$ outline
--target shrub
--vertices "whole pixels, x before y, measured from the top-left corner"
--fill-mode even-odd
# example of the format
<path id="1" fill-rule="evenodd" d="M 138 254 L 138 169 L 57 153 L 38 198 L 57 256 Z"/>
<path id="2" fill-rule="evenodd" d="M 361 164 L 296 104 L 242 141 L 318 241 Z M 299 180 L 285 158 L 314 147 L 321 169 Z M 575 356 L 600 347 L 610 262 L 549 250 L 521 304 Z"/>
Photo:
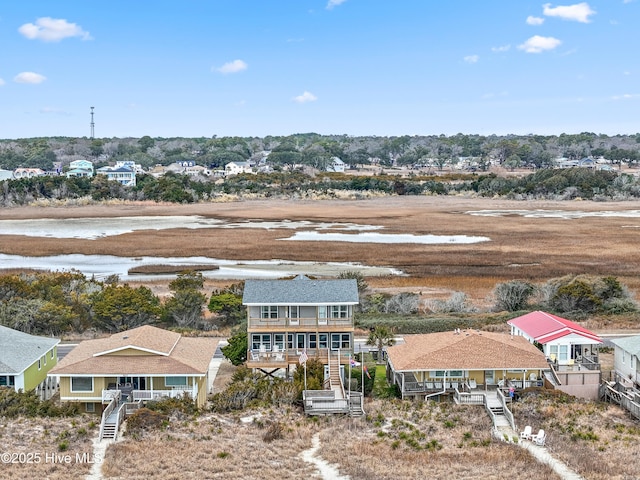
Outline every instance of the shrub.
<path id="1" fill-rule="evenodd" d="M 493 292 L 496 299 L 495 309 L 499 311 L 507 311 L 512 312 L 526 309 L 528 305 L 529 300 L 535 291 L 534 285 L 523 281 L 516 280 L 497 284 Z"/>
<path id="2" fill-rule="evenodd" d="M 127 423 L 127 433 L 135 436 L 143 434 L 147 431 L 159 429 L 168 419 L 166 415 L 148 408 L 141 408 L 128 418 Z"/>
<path id="3" fill-rule="evenodd" d="M 264 442 L 269 443 L 274 440 L 281 439 L 283 435 L 283 427 L 281 423 L 277 422 L 271 422 L 267 427 L 265 432 L 262 438 Z"/>

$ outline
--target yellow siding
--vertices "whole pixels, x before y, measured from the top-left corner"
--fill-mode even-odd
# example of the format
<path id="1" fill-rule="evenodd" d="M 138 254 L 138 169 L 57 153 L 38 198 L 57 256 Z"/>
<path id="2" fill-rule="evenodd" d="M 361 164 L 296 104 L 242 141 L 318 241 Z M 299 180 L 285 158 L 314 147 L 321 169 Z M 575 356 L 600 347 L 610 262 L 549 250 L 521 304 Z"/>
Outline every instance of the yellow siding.
<path id="1" fill-rule="evenodd" d="M 38 359 L 24 371 L 24 390 L 29 391 L 34 390 L 38 385 L 44 381 L 47 376 L 47 373 L 57 364 L 57 350 L 55 346 L 53 349 L 53 358 L 51 358 L 51 350 L 47 351 L 44 355 L 40 357 L 40 368 L 38 368 Z M 46 363 L 44 362 L 46 357 Z"/>

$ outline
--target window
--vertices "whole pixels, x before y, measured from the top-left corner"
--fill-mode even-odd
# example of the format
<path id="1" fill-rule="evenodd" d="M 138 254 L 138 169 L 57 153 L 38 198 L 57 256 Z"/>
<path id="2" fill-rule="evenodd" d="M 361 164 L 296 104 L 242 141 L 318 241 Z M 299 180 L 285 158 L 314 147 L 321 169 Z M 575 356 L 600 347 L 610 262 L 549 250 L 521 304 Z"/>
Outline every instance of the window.
<path id="1" fill-rule="evenodd" d="M 549 348 L 549 355 L 550 357 L 553 356 L 556 358 L 558 358 L 558 346 L 556 345 L 550 345 Z"/>
<path id="2" fill-rule="evenodd" d="M 278 318 L 278 307 L 276 306 L 261 306 L 261 318 L 265 319 L 274 318 L 272 319 Z"/>
<path id="3" fill-rule="evenodd" d="M 293 349 L 293 334 L 287 334 L 287 348 L 289 349 Z"/>
<path id="4" fill-rule="evenodd" d="M 320 349 L 324 349 L 328 348 L 328 334 L 326 333 L 322 333 L 320 334 L 319 335 L 319 340 L 318 344 Z"/>
<path id="5" fill-rule="evenodd" d="M 41 359 L 39 359 L 38 362 L 38 370 L 41 370 Z"/>
<path id="6" fill-rule="evenodd" d="M 71 377 L 71 392 L 93 392 L 93 377 Z"/>
<path id="7" fill-rule="evenodd" d="M 346 305 L 333 305 L 335 306 L 331 306 L 331 318 L 348 318 L 348 306 Z"/>
<path id="8" fill-rule="evenodd" d="M 315 334 L 309 334 L 309 348 L 312 349 L 316 349 L 317 347 L 317 335 Z"/>
<path id="9" fill-rule="evenodd" d="M 0 376 L 0 386 L 6 386 L 8 385 L 7 378 L 6 376 Z"/>
<path id="10" fill-rule="evenodd" d="M 262 345 L 267 351 L 271 349 L 271 334 L 252 334 L 251 345 L 252 350 L 259 350 Z"/>
<path id="11" fill-rule="evenodd" d="M 337 333 L 335 334 L 331 334 L 331 350 L 344 349 L 349 349 L 351 346 L 351 340 L 350 342 L 351 337 L 349 333 L 345 333 L 341 334 Z"/>
<path id="12" fill-rule="evenodd" d="M 317 314 L 318 316 L 318 324 L 325 325 L 327 324 L 327 307 L 325 306 L 318 306 Z"/>
<path id="13" fill-rule="evenodd" d="M 50 358 L 53 359 L 54 359 L 54 352 L 53 348 L 50 352 Z"/>
<path id="14" fill-rule="evenodd" d="M 450 379 L 453 378 L 464 378 L 464 371 L 462 370 L 453 370 L 447 371 L 443 370 L 439 370 L 437 371 L 432 371 L 431 373 L 431 377 L 436 378 L 441 378 L 445 377 Z"/>
<path id="15" fill-rule="evenodd" d="M 559 352 L 559 360 L 562 361 L 566 361 L 568 358 L 568 345 L 560 345 Z"/>
<path id="16" fill-rule="evenodd" d="M 298 306 L 289 306 L 287 310 L 288 310 L 288 315 L 290 324 L 293 325 L 297 325 L 299 324 L 300 314 L 300 307 Z"/>
<path id="17" fill-rule="evenodd" d="M 45 366 L 47 363 L 47 358 L 46 353 L 43 357 L 44 363 Z"/>
<path id="18" fill-rule="evenodd" d="M 274 346 L 278 346 L 283 351 L 285 347 L 284 334 L 274 334 Z"/>
<path id="19" fill-rule="evenodd" d="M 187 384 L 187 380 L 186 376 L 167 376 L 169 377 L 165 377 L 165 386 L 169 387 L 186 386 Z"/>
<path id="20" fill-rule="evenodd" d="M 13 375 L 8 377 L 9 379 L 9 386 L 15 386 L 15 375 L 14 377 Z"/>
<path id="21" fill-rule="evenodd" d="M 85 411 L 88 413 L 94 413 L 95 411 L 95 404 L 90 402 L 86 402 L 88 403 L 85 403 Z"/>

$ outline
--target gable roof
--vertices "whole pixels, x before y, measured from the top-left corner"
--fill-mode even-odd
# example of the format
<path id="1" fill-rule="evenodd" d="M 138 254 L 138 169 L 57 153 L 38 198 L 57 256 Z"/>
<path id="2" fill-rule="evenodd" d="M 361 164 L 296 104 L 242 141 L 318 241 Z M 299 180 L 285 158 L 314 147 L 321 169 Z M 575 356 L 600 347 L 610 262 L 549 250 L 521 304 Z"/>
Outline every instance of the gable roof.
<path id="1" fill-rule="evenodd" d="M 61 341 L 58 339 L 32 335 L 22 332 L 0 325 L 0 373 L 7 374 L 20 374 Z"/>
<path id="2" fill-rule="evenodd" d="M 291 280 L 245 280 L 243 299 L 243 305 L 304 305 L 339 304 L 350 305 L 358 304 L 359 299 L 356 279 L 326 279 L 322 280 L 312 279 L 304 275 L 300 275 Z"/>
<path id="3" fill-rule="evenodd" d="M 509 320 L 508 324 L 514 326 L 531 338 L 539 343 L 544 344 L 554 340 L 568 335 L 573 334 L 583 337 L 593 342 L 602 343 L 602 340 L 596 334 L 577 324 L 571 321 L 549 313 L 540 311 L 535 311 L 528 314 Z"/>
<path id="4" fill-rule="evenodd" d="M 613 339 L 609 340 L 615 345 L 619 347 L 633 355 L 640 357 L 640 335 L 635 335 L 622 338 Z"/>
<path id="5" fill-rule="evenodd" d="M 445 332 L 417 335 L 408 335 L 404 337 L 405 343 L 387 348 L 387 352 L 390 363 L 396 371 L 448 370 L 522 369 L 544 369 L 549 367 L 543 353 L 523 337 L 497 333 L 468 330 L 464 330 L 457 334 L 453 332 Z"/>
<path id="6" fill-rule="evenodd" d="M 218 344 L 218 339 L 208 338 L 182 337 L 180 334 L 147 325 L 99 339 L 83 341 L 61 360 L 49 373 L 55 375 L 95 375 L 99 376 L 110 375 L 205 375 Z M 140 354 L 132 353 L 136 351 Z"/>

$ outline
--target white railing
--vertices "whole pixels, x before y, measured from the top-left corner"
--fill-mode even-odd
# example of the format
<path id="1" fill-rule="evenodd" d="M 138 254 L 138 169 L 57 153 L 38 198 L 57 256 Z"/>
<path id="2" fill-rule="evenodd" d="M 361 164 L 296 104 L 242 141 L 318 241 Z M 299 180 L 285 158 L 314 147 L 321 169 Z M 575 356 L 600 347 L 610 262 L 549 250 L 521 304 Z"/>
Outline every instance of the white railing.
<path id="1" fill-rule="evenodd" d="M 473 393 L 461 392 L 455 387 L 455 398 L 458 404 L 473 405 L 483 405 L 485 402 L 485 394 L 481 393 Z"/>
<path id="2" fill-rule="evenodd" d="M 157 400 L 165 398 L 175 398 L 180 397 L 186 394 L 193 398 L 194 392 L 193 388 L 186 387 L 182 388 L 177 388 L 169 390 L 132 390 L 133 401 L 144 400 Z"/>
<path id="3" fill-rule="evenodd" d="M 111 401 L 111 400 L 115 398 L 118 403 L 121 399 L 121 394 L 123 393 L 119 390 L 113 389 L 103 389 L 102 392 L 102 403 L 106 403 Z"/>
<path id="4" fill-rule="evenodd" d="M 353 326 L 353 317 L 341 318 L 304 318 L 292 319 L 287 317 L 269 318 L 251 317 L 249 320 L 249 328 L 263 328 L 286 327 L 291 327 L 340 326 L 344 326 L 346 327 Z"/>
<path id="5" fill-rule="evenodd" d="M 118 400 L 112 398 L 109 404 L 102 414 L 100 429 L 99 435 L 99 439 L 102 440 L 105 426 L 107 420 L 118 404 Z"/>
<path id="6" fill-rule="evenodd" d="M 501 403 L 503 408 L 503 412 L 508 421 L 509 421 L 510 425 L 514 431 L 518 431 L 515 424 L 515 420 L 512 413 L 507 405 L 507 400 L 500 388 L 497 388 L 497 395 Z"/>

